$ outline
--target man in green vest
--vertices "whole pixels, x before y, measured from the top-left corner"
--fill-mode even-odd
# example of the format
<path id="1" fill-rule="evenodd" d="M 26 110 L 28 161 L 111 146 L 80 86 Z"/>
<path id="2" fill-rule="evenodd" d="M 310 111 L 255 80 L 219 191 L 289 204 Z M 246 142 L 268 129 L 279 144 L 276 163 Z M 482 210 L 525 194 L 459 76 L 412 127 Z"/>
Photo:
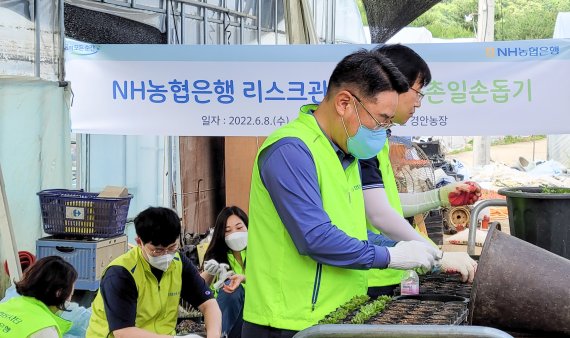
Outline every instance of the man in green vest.
<path id="1" fill-rule="evenodd" d="M 173 210 L 161 207 L 149 207 L 138 215 L 134 220 L 138 246 L 112 261 L 106 269 L 102 278 L 99 291 L 92 304 L 92 313 L 86 337 L 149 338 L 172 338 L 176 334 L 175 329 L 178 317 L 178 308 L 181 297 L 204 314 L 207 337 L 216 338 L 221 337 L 221 312 L 208 286 L 188 258 L 178 253 L 178 241 L 181 230 L 180 218 Z M 195 334 L 183 337 L 196 337 Z"/>
<path id="2" fill-rule="evenodd" d="M 398 269 L 431 268 L 440 254 L 438 250 L 422 241 L 401 241 L 391 248 L 372 244 L 382 238 L 368 238 L 358 159 L 374 157 L 384 145 L 386 136 L 385 129 L 393 118 L 399 94 L 409 90 L 405 79 L 387 58 L 366 50 L 360 50 L 344 58 L 335 68 L 329 80 L 326 96 L 320 105 L 308 105 L 301 107 L 299 117 L 270 135 L 261 147 L 255 160 L 250 191 L 247 282 L 248 288 L 245 299 L 243 337 L 291 337 L 297 332 L 315 324 L 327 314 L 356 295 L 364 295 L 367 290 L 367 270 L 390 267 Z"/>
<path id="3" fill-rule="evenodd" d="M 377 233 L 380 231 L 391 239 L 398 241 L 418 240 L 435 245 L 432 241 L 424 237 L 417 231 L 413 229 L 405 218 L 428 211 L 435 208 L 450 206 L 450 196 L 463 193 L 469 195 L 465 202 L 475 202 L 480 195 L 480 187 L 475 183 L 456 182 L 424 193 L 415 193 L 399 194 L 389 156 L 389 144 L 387 140 L 382 150 L 376 157 L 360 161 L 362 172 L 362 180 L 368 225 L 369 230 Z M 421 91 L 431 80 L 431 74 L 428 65 L 415 51 L 408 47 L 399 44 L 377 47 L 373 51 L 390 59 L 406 78 L 409 86 L 409 90 L 399 95 L 398 104 L 393 122 L 402 125 L 407 122 L 421 105 L 421 100 L 424 95 Z M 369 276 L 369 295 L 375 297 L 385 294 L 392 294 L 395 287 L 399 285 L 403 274 L 402 270 L 386 269 L 384 270 L 371 270 Z M 445 252 L 440 263 L 443 272 L 460 272 L 464 281 L 472 282 L 476 268 L 476 262 L 469 257 L 466 252 Z"/>

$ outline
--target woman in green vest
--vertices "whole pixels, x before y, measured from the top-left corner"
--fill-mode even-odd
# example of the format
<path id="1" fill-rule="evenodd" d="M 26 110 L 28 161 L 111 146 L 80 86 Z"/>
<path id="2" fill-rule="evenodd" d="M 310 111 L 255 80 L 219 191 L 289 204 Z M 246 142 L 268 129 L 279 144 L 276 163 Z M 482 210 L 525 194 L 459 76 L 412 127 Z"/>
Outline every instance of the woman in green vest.
<path id="1" fill-rule="evenodd" d="M 398 241 L 419 240 L 431 245 L 436 245 L 411 227 L 405 218 L 428 211 L 435 208 L 451 206 L 450 196 L 465 193 L 471 196 L 464 200 L 471 203 L 477 200 L 480 195 L 480 188 L 475 182 L 469 184 L 458 182 L 422 193 L 415 193 L 399 194 L 389 156 L 390 148 L 389 141 L 386 141 L 382 150 L 377 156 L 360 161 L 362 172 L 362 184 L 366 209 L 367 223 L 370 230 L 376 232 L 380 231 L 392 239 Z M 417 53 L 407 46 L 397 44 L 378 47 L 372 51 L 390 59 L 407 80 L 409 85 L 409 90 L 399 94 L 397 107 L 393 122 L 402 125 L 407 122 L 421 105 L 421 101 L 424 96 L 421 90 L 431 82 L 431 73 L 427 64 Z M 368 295 L 374 297 L 384 294 L 392 294 L 393 289 L 398 286 L 404 271 L 391 269 L 370 270 L 368 281 L 369 287 Z M 461 272 L 464 281 L 472 282 L 476 269 L 476 262 L 468 256 L 466 252 L 444 252 L 440 265 L 443 272 Z"/>
<path id="2" fill-rule="evenodd" d="M 230 206 L 224 208 L 218 215 L 211 240 L 204 257 L 204 271 L 200 274 L 204 279 L 217 293 L 216 298 L 222 312 L 222 332 L 227 334 L 229 338 L 240 338 L 243 321 L 243 309 L 245 298 L 245 273 L 247 238 L 248 216 L 243 210 L 236 206 Z"/>
<path id="3" fill-rule="evenodd" d="M 20 296 L 15 297 L 0 305 L 0 337 L 5 338 L 60 338 L 71 328 L 72 323 L 59 317 L 57 313 L 66 310 L 65 303 L 70 300 L 74 290 L 74 284 L 78 275 L 73 266 L 58 256 L 49 256 L 38 260 L 24 272 L 22 280 L 16 283 L 16 290 Z"/>

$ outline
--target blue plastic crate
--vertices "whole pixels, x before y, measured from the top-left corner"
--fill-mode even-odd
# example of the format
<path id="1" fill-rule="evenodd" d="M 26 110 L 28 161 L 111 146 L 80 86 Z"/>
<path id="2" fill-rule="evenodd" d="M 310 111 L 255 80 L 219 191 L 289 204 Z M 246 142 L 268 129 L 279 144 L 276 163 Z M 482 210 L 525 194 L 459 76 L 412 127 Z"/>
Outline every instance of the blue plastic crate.
<path id="1" fill-rule="evenodd" d="M 97 193 L 85 192 L 81 190 L 51 189 L 38 192 L 41 210 L 44 232 L 53 235 L 71 235 L 92 238 L 103 238 L 114 237 L 123 234 L 128 213 L 129 206 L 132 195 L 120 198 L 99 198 Z"/>
<path id="2" fill-rule="evenodd" d="M 117 237 L 97 240 L 88 240 L 58 239 L 51 236 L 42 238 L 36 241 L 36 255 L 38 259 L 51 255 L 59 256 L 74 266 L 78 273 L 78 278 L 74 287 L 79 290 L 89 290 L 94 291 L 98 289 L 101 275 L 104 270 L 112 260 L 119 256 L 127 251 L 127 235 Z"/>

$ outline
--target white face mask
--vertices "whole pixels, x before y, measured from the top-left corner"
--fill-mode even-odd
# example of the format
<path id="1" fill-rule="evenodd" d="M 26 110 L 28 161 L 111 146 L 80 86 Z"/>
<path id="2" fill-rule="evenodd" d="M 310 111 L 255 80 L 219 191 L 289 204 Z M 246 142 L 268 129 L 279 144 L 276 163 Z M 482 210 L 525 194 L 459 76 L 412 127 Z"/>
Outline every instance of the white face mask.
<path id="1" fill-rule="evenodd" d="M 154 267 L 163 271 L 166 271 L 174 258 L 174 254 L 165 254 L 160 256 L 154 257 L 150 255 L 147 254 L 148 261 L 150 265 Z"/>
<path id="2" fill-rule="evenodd" d="M 247 246 L 248 234 L 247 232 L 235 232 L 225 237 L 225 241 L 228 247 L 234 251 L 240 251 L 244 250 Z"/>

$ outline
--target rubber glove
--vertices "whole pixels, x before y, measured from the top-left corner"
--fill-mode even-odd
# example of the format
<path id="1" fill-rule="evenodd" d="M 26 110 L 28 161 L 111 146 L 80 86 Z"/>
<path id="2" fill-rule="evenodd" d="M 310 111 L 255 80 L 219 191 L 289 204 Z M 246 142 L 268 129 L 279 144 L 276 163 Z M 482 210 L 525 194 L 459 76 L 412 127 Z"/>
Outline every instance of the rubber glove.
<path id="1" fill-rule="evenodd" d="M 481 195 L 481 190 L 480 186 L 476 183 L 471 181 L 466 181 L 464 182 L 458 182 L 449 184 L 439 188 L 439 195 L 441 203 L 441 206 L 445 207 L 454 206 L 470 205 L 474 203 L 478 200 Z"/>
<path id="2" fill-rule="evenodd" d="M 396 246 L 387 248 L 390 255 L 390 262 L 388 266 L 390 268 L 405 270 L 419 268 L 431 270 L 436 260 L 438 260 L 440 256 L 440 251 L 431 245 L 420 241 L 413 240 L 411 241 L 402 241 L 397 243 Z"/>
<path id="3" fill-rule="evenodd" d="M 227 280 L 228 282 L 228 286 L 230 283 L 229 278 L 235 274 L 233 271 L 229 270 L 229 265 L 225 264 L 226 263 L 222 263 L 218 265 L 220 269 L 219 276 L 219 277 L 218 281 L 212 286 L 217 290 L 218 290 L 223 287 L 226 282 Z"/>
<path id="4" fill-rule="evenodd" d="M 458 272 L 461 273 L 462 281 L 472 283 L 474 278 L 475 273 L 477 268 L 477 262 L 472 259 L 467 253 L 463 252 L 444 252 L 441 261 L 441 271 L 447 273 L 454 273 Z"/>
<path id="5" fill-rule="evenodd" d="M 213 276 L 218 276 L 221 270 L 220 265 L 216 260 L 212 259 L 211 260 L 205 261 L 204 264 L 204 271 Z"/>

